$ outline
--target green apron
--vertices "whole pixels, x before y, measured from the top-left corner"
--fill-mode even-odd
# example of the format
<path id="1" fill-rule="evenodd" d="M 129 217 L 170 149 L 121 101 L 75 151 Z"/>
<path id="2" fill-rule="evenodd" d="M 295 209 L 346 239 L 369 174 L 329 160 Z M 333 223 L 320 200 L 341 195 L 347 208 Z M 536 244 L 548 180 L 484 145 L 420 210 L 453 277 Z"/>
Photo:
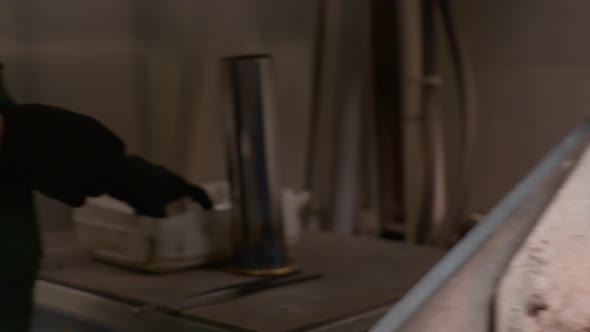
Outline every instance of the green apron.
<path id="1" fill-rule="evenodd" d="M 33 198 L 31 189 L 2 172 L 2 167 L 0 158 L 0 331 L 21 332 L 29 331 L 32 306 L 33 287 L 38 271 L 41 254 L 40 236 L 36 220 Z M 0 104 L 12 103 L 2 83 L 2 64 L 0 64 Z"/>

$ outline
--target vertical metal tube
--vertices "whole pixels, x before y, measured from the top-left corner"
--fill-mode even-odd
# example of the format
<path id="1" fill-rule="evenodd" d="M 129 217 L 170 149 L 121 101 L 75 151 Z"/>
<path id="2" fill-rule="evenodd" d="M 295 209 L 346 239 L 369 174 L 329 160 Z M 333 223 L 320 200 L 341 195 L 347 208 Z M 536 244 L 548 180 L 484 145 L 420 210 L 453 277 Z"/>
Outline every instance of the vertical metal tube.
<path id="1" fill-rule="evenodd" d="M 362 100 L 361 91 L 361 71 L 363 27 L 363 2 L 355 0 L 343 1 L 343 33 L 341 37 L 342 46 L 341 73 L 342 87 L 341 96 L 342 104 L 339 119 L 337 155 L 335 171 L 336 177 L 334 199 L 332 212 L 333 226 L 334 231 L 344 234 L 351 234 L 355 231 L 359 206 L 358 202 L 361 130 L 361 104 Z"/>
<path id="2" fill-rule="evenodd" d="M 226 107 L 226 133 L 229 175 L 231 186 L 231 196 L 233 209 L 234 249 L 232 269 L 238 272 L 257 275 L 267 275 L 286 274 L 295 270 L 289 263 L 284 240 L 280 201 L 280 191 L 276 126 L 276 112 L 273 97 L 270 68 L 272 58 L 262 55 L 227 58 L 224 64 L 227 76 L 227 99 L 231 104 Z"/>

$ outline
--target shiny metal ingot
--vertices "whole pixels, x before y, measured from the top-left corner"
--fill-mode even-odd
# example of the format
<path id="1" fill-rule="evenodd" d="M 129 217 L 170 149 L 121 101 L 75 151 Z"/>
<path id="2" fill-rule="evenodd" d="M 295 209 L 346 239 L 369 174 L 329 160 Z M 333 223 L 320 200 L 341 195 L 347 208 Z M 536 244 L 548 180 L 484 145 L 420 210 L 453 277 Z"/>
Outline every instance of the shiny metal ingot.
<path id="1" fill-rule="evenodd" d="M 231 268 L 234 272 L 256 275 L 267 275 L 286 274 L 294 271 L 287 255 L 283 232 L 281 209 L 277 138 L 276 113 L 273 97 L 270 68 L 271 60 L 269 56 L 243 56 L 224 59 L 224 70 L 227 82 L 224 99 L 227 103 L 225 115 L 229 178 L 231 185 L 231 193 L 233 221 L 233 256 Z"/>

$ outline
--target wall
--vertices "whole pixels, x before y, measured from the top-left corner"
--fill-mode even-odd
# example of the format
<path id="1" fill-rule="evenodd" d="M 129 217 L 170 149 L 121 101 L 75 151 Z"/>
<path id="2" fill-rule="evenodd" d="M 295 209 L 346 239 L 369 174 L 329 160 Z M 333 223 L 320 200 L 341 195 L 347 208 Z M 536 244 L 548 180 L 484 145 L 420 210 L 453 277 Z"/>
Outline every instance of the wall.
<path id="1" fill-rule="evenodd" d="M 2 0 L 0 4 L 0 59 L 7 64 L 7 80 L 13 94 L 22 102 L 34 101 L 62 106 L 98 118 L 123 138 L 131 151 L 163 164 L 197 182 L 213 181 L 225 179 L 222 127 L 219 122 L 219 59 L 224 56 L 248 53 L 269 53 L 274 55 L 281 144 L 285 186 L 298 188 L 303 187 L 311 77 L 312 51 L 316 2 L 311 0 L 286 1 L 254 0 L 148 0 L 63 0 L 58 2 L 46 0 Z M 65 227 L 70 214 L 70 209 L 44 198 L 39 198 L 42 221 L 49 228 Z"/>
<path id="2" fill-rule="evenodd" d="M 587 41 L 587 33 L 590 29 L 590 22 L 587 15 L 590 10 L 590 3 L 582 0 L 526 0 L 512 1 L 508 0 L 486 1 L 457 0 L 453 2 L 457 9 L 457 17 L 474 69 L 478 100 L 480 129 L 476 160 L 472 166 L 475 174 L 474 180 L 471 185 L 467 212 L 486 212 L 521 179 L 544 154 L 578 123 L 590 115 L 590 45 Z"/>

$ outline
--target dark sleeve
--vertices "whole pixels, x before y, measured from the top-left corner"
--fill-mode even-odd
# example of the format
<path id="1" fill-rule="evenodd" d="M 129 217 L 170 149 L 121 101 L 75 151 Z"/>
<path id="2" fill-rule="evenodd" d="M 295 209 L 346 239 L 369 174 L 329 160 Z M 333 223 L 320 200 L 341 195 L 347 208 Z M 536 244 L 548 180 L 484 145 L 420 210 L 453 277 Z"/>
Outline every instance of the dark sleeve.
<path id="1" fill-rule="evenodd" d="M 83 204 L 86 197 L 100 195 L 106 191 L 112 180 L 113 171 L 123 159 L 125 152 L 125 146 L 117 136 L 102 124 L 93 118 L 57 107 L 34 104 L 23 104 L 2 107 L 1 111 L 4 116 L 4 129 L 3 142 L 0 148 L 0 170 L 46 195 L 72 206 L 79 206 Z"/>

